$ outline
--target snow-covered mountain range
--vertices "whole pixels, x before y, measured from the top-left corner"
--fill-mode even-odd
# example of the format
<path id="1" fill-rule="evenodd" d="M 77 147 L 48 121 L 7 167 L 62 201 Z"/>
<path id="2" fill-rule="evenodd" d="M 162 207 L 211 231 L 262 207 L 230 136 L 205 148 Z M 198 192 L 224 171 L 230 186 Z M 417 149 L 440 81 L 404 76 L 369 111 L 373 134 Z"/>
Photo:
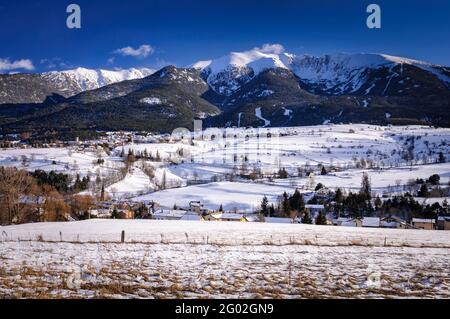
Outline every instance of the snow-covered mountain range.
<path id="1" fill-rule="evenodd" d="M 19 103 L 38 103 L 42 102 L 49 96 L 53 94 L 58 94 L 66 98 L 85 91 L 97 89 L 107 85 L 128 80 L 140 79 L 153 74 L 156 70 L 145 68 L 135 68 L 118 70 L 89 69 L 80 67 L 75 69 L 63 71 L 55 71 L 38 74 L 18 74 L 0 75 L 0 104 L 10 103 L 14 104 Z"/>
<path id="2" fill-rule="evenodd" d="M 398 74 L 392 70 L 397 66 L 414 66 L 433 74 L 448 85 L 450 81 L 449 70 L 445 67 L 421 61 L 382 54 L 367 54 L 363 53 L 353 54 L 333 54 L 321 56 L 302 55 L 298 56 L 284 52 L 279 45 L 267 45 L 262 48 L 256 48 L 243 52 L 234 52 L 214 60 L 200 61 L 191 65 L 191 67 L 202 70 L 210 86 L 219 94 L 230 95 L 240 89 L 242 85 L 248 82 L 264 70 L 279 68 L 290 70 L 306 85 L 311 86 L 313 90 L 336 95 L 353 93 L 357 92 L 367 83 L 374 71 L 387 67 L 390 71 L 389 77 L 394 77 Z"/>
<path id="3" fill-rule="evenodd" d="M 133 68 L 121 70 L 110 70 L 96 69 L 76 68 L 76 69 L 64 71 L 55 71 L 41 74 L 42 76 L 50 81 L 63 91 L 65 90 L 72 91 L 77 91 L 77 93 L 84 91 L 96 89 L 107 85 L 127 80 L 140 79 L 153 74 L 156 70 L 145 68 Z"/>
<path id="4" fill-rule="evenodd" d="M 14 131 L 27 129 L 60 130 L 70 128 L 76 124 L 79 129 L 96 129 L 104 130 L 125 129 L 169 131 L 174 127 L 189 127 L 194 118 L 203 118 L 206 126 L 283 126 L 312 125 L 326 123 L 421 124 L 450 126 L 450 67 L 383 54 L 331 54 L 322 56 L 296 55 L 285 52 L 281 45 L 266 45 L 243 52 L 233 52 L 221 58 L 197 62 L 185 68 L 167 66 L 157 72 L 147 69 L 135 69 L 116 71 L 77 69 L 68 71 L 33 74 L 0 75 L 0 104 L 17 104 L 0 106 L 0 124 Z"/>

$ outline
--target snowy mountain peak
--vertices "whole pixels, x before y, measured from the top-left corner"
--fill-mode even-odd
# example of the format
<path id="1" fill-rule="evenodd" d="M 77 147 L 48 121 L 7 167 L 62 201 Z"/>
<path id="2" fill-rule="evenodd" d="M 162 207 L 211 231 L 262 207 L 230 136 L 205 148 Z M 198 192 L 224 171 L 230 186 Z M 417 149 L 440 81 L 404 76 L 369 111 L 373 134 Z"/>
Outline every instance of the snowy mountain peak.
<path id="1" fill-rule="evenodd" d="M 199 61 L 199 62 L 193 64 L 191 67 L 203 70 L 208 69 L 213 73 L 218 73 L 231 68 L 252 68 L 256 74 L 265 69 L 279 67 L 287 69 L 289 61 L 288 56 L 284 54 L 281 46 L 277 45 L 265 45 L 261 48 L 254 48 L 250 50 L 242 52 L 231 52 L 230 54 L 214 60 Z"/>
<path id="2" fill-rule="evenodd" d="M 187 67 L 192 68 L 193 68 L 197 69 L 202 70 L 208 67 L 212 62 L 212 60 L 207 60 L 203 61 L 199 61 Z"/>
<path id="3" fill-rule="evenodd" d="M 291 57 L 284 53 L 284 49 L 281 45 L 275 44 L 267 44 L 259 48 L 254 48 L 250 50 L 242 52 L 233 52 L 220 58 L 213 60 L 200 61 L 190 66 L 202 70 L 207 76 L 207 82 L 218 94 L 229 95 L 236 91 L 243 84 L 251 80 L 254 76 L 267 69 L 280 68 L 289 69 L 289 65 L 291 61 Z"/>

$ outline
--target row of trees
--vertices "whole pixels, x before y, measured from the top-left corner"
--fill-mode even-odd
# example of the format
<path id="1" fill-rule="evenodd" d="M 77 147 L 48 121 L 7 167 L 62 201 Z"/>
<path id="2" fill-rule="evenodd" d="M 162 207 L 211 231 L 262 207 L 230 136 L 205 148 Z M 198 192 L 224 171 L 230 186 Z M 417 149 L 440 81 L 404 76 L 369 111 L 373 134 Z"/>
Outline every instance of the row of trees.
<path id="1" fill-rule="evenodd" d="M 281 199 L 276 207 L 273 203 L 270 205 L 268 199 L 265 195 L 262 200 L 261 205 L 260 213 L 267 217 L 269 216 L 290 217 L 294 217 L 298 215 L 298 213 L 303 212 L 305 208 L 305 201 L 303 196 L 298 189 L 291 195 L 288 195 L 286 192 L 282 195 Z"/>
<path id="2" fill-rule="evenodd" d="M 16 223 L 24 223 L 42 221 L 60 221 L 65 220 L 68 215 L 75 214 L 83 214 L 94 204 L 94 199 L 90 196 L 84 196 L 76 195 L 76 192 L 87 188 L 89 181 L 88 177 L 82 179 L 78 177 L 73 185 L 70 184 L 70 179 L 68 175 L 51 172 L 36 171 L 32 173 L 14 168 L 10 168 L 0 167 L 0 224 L 5 225 Z"/>
<path id="3" fill-rule="evenodd" d="M 354 218 L 377 216 L 381 217 L 386 216 L 398 216 L 408 220 L 415 218 L 435 218 L 441 215 L 448 215 L 448 204 L 446 200 L 441 204 L 437 203 L 429 204 L 421 203 L 413 197 L 410 193 L 394 196 L 383 201 L 379 196 L 373 198 L 372 193 L 371 184 L 369 176 L 365 173 L 362 178 L 361 187 L 358 193 L 349 192 L 345 194 L 339 187 L 335 192 L 331 191 L 324 195 L 313 195 L 307 204 L 323 204 L 325 208 L 325 212 L 321 212 L 316 219 L 316 223 L 321 224 L 326 212 L 333 212 L 335 217 L 344 216 Z M 269 204 L 266 196 L 262 199 L 260 212 L 266 216 L 294 217 L 298 216 L 302 216 L 302 223 L 313 223 L 312 219 L 305 207 L 305 202 L 302 194 L 297 190 L 290 196 L 286 192 L 280 196 L 279 205 Z M 417 183 L 422 185 L 419 195 L 424 195 L 428 190 L 428 185 L 439 185 L 440 177 L 436 174 L 431 176 L 425 181 L 417 179 Z M 321 184 L 320 187 L 316 187 L 316 191 L 325 187 Z"/>
<path id="4" fill-rule="evenodd" d="M 89 176 L 82 177 L 81 179 L 79 174 L 77 174 L 75 181 L 72 185 L 72 183 L 69 175 L 52 171 L 48 172 L 41 170 L 37 170 L 30 174 L 35 178 L 39 186 L 48 185 L 52 187 L 56 190 L 61 193 L 77 193 L 86 190 L 89 186 L 90 180 Z"/>
<path id="5" fill-rule="evenodd" d="M 126 154 L 124 148 L 122 148 L 120 155 L 120 157 L 124 159 L 126 163 L 127 162 L 132 163 L 138 160 L 146 160 L 156 162 L 161 162 L 162 160 L 161 155 L 160 157 L 159 151 L 157 151 L 155 156 L 150 152 L 148 152 L 146 148 L 144 151 L 135 151 L 130 148 Z"/>

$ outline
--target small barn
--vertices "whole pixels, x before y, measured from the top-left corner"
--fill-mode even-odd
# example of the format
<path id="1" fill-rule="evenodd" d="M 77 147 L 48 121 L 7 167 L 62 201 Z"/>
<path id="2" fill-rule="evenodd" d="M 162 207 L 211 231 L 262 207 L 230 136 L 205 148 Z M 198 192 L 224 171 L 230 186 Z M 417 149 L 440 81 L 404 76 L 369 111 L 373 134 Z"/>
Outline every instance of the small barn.
<path id="1" fill-rule="evenodd" d="M 413 227 L 418 228 L 416 229 L 432 230 L 436 229 L 436 221 L 433 219 L 427 219 L 413 218 L 412 223 Z"/>

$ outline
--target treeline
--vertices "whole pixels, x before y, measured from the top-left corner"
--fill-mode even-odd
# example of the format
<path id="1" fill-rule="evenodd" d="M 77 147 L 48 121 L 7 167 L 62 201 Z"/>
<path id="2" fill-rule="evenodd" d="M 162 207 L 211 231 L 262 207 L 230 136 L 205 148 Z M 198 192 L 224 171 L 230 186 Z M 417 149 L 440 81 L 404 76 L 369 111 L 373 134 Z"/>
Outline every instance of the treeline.
<path id="1" fill-rule="evenodd" d="M 138 160 L 144 160 L 156 162 L 161 162 L 162 160 L 161 155 L 160 157 L 159 151 L 157 151 L 155 156 L 150 152 L 148 152 L 146 148 L 144 151 L 135 151 L 131 149 L 130 148 L 126 154 L 124 148 L 122 148 L 120 155 L 121 159 L 122 157 L 126 163 L 132 163 Z"/>
<path id="2" fill-rule="evenodd" d="M 54 188 L 59 192 L 64 194 L 69 193 L 77 193 L 86 190 L 89 186 L 90 180 L 89 176 L 82 177 L 81 179 L 78 173 L 74 183 L 72 184 L 70 176 L 66 174 L 62 173 L 58 173 L 54 171 L 47 172 L 42 170 L 37 170 L 29 174 L 36 179 L 37 184 L 41 186 L 46 185 L 50 186 Z"/>
<path id="3" fill-rule="evenodd" d="M 448 203 L 445 199 L 441 205 L 437 202 L 430 204 L 421 203 L 409 192 L 383 199 L 378 196 L 372 197 L 371 183 L 368 174 L 364 173 L 362 179 L 360 191 L 345 193 L 340 187 L 335 191 L 328 190 L 318 195 L 317 191 L 325 188 L 325 186 L 319 183 L 316 187 L 316 191 L 306 204 L 320 204 L 324 206 L 324 211 L 320 212 L 316 218 L 316 223 L 321 224 L 326 213 L 333 213 L 333 217 L 347 217 L 352 218 L 397 216 L 407 220 L 414 218 L 423 218 L 434 219 L 440 216 L 449 216 Z M 291 195 L 284 193 L 280 196 L 277 204 L 270 204 L 266 196 L 263 197 L 260 207 L 260 213 L 266 216 L 270 216 L 296 218 L 301 218 L 303 223 L 309 224 L 314 222 L 309 211 L 305 209 L 305 200 L 303 195 L 297 190 Z M 421 185 L 420 190 L 414 195 L 425 198 L 432 192 L 439 188 L 440 190 L 440 176 L 436 174 L 431 176 L 427 180 L 417 179 L 416 183 Z"/>
<path id="4" fill-rule="evenodd" d="M 16 168 L 10 168 L 0 167 L 0 224 L 4 225 L 44 221 L 62 221 L 72 214 L 84 214 L 89 208 L 93 204 L 94 200 L 91 196 L 85 196 L 75 195 L 79 192 L 87 189 L 90 182 L 89 177 L 80 178 L 78 175 L 73 183 L 69 175 L 52 171 L 48 172 L 37 170 L 31 173 L 24 170 L 19 170 Z"/>
<path id="5" fill-rule="evenodd" d="M 274 217 L 297 218 L 301 218 L 301 222 L 304 224 L 309 224 L 326 225 L 327 223 L 325 212 L 321 211 L 314 219 L 310 212 L 306 209 L 304 197 L 297 188 L 292 195 L 288 195 L 285 191 L 280 200 L 276 206 L 272 203 L 271 205 L 265 195 L 261 203 L 261 208 L 260 213 L 266 217 Z M 308 203 L 312 202 L 310 200 Z"/>

